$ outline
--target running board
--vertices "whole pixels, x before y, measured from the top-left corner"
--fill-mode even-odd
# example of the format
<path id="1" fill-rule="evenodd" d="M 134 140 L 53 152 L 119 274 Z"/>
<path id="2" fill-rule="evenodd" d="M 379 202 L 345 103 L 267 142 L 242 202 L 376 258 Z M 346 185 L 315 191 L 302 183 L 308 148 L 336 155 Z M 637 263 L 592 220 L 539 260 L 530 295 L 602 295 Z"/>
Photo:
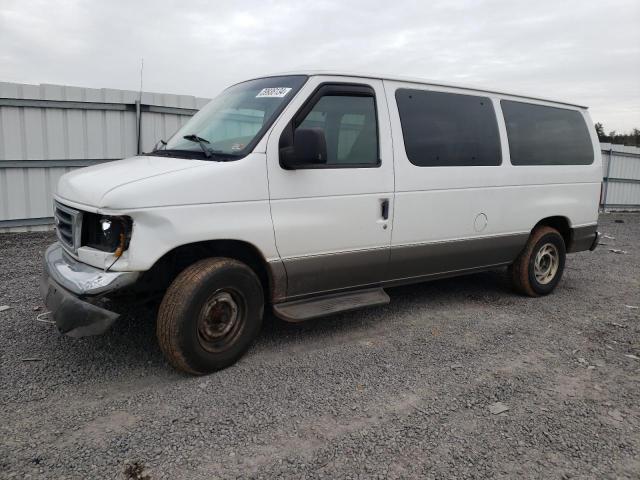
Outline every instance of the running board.
<path id="1" fill-rule="evenodd" d="M 350 292 L 331 294 L 302 300 L 298 300 L 277 304 L 273 306 L 274 313 L 283 320 L 290 322 L 299 322 L 337 313 L 368 307 L 389 304 L 390 298 L 382 288 L 372 288 Z"/>

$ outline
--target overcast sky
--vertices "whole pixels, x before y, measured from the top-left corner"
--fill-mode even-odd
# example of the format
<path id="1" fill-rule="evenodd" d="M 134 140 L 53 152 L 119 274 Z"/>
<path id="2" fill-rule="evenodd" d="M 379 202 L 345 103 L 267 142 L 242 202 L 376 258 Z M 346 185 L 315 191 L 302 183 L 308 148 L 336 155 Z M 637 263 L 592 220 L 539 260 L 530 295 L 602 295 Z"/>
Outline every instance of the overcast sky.
<path id="1" fill-rule="evenodd" d="M 230 83 L 265 74 L 307 68 L 387 73 L 484 86 L 563 99 L 590 106 L 593 119 L 604 123 L 606 130 L 626 131 L 640 126 L 640 0 L 512 1 L 302 1 L 278 2 L 246 0 L 224 1 L 155 0 L 141 1 L 52 1 L 0 0 L 0 81 L 67 84 L 76 86 L 139 89 L 140 58 L 144 56 L 144 90 L 212 97 Z"/>

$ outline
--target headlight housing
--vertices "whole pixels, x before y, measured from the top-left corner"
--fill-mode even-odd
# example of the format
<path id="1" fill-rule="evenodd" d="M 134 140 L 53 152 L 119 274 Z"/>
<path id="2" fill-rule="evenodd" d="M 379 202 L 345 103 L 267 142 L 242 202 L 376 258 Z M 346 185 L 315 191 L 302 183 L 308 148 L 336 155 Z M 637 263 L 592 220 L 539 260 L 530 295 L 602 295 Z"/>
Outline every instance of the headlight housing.
<path id="1" fill-rule="evenodd" d="M 132 221 L 130 217 L 124 216 L 110 216 L 84 212 L 83 216 L 81 245 L 86 246 L 107 252 L 115 253 L 119 256 L 122 252 L 128 248 L 131 235 L 132 225 Z"/>

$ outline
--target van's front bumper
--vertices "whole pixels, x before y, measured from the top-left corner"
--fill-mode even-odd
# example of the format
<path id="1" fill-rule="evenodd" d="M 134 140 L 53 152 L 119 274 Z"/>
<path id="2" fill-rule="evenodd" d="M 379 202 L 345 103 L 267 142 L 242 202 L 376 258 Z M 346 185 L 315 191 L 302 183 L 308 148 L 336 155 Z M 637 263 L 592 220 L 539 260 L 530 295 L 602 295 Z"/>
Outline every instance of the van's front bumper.
<path id="1" fill-rule="evenodd" d="M 130 286 L 135 283 L 141 272 L 108 272 L 77 261 L 65 253 L 63 249 L 59 243 L 55 243 L 46 250 L 44 257 L 44 269 L 40 287 L 45 304 L 51 313 L 58 329 L 61 333 L 76 337 L 102 334 L 118 319 L 119 314 L 101 307 L 96 304 L 102 297 Z"/>

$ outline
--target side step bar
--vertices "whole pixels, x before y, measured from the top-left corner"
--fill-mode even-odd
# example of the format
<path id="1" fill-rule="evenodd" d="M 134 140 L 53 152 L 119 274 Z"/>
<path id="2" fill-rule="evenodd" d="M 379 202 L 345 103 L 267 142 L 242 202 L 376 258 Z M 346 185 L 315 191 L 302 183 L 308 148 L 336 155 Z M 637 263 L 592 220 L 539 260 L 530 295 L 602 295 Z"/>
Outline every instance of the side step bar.
<path id="1" fill-rule="evenodd" d="M 390 298 L 382 288 L 371 288 L 356 291 L 341 293 L 337 293 L 306 299 L 293 301 L 277 304 L 273 306 L 274 313 L 283 320 L 290 322 L 299 322 L 324 316 L 366 307 L 384 305 L 390 303 Z"/>

